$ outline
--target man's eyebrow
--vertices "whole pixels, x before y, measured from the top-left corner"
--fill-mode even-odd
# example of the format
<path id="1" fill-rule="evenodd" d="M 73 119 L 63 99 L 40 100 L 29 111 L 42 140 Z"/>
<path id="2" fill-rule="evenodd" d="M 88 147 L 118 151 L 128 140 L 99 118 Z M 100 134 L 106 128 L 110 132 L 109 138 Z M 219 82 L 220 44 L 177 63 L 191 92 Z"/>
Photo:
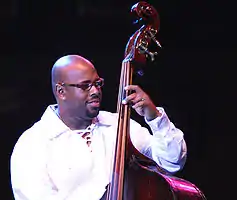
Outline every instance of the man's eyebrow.
<path id="1" fill-rule="evenodd" d="M 91 83 L 91 81 L 89 80 L 85 80 L 80 82 L 79 81 L 79 85 L 81 83 Z"/>
<path id="2" fill-rule="evenodd" d="M 79 84 L 80 84 L 83 83 L 81 84 L 86 83 L 91 83 L 100 79 L 100 77 L 98 77 L 93 80 L 94 81 L 88 80 L 80 81 Z"/>

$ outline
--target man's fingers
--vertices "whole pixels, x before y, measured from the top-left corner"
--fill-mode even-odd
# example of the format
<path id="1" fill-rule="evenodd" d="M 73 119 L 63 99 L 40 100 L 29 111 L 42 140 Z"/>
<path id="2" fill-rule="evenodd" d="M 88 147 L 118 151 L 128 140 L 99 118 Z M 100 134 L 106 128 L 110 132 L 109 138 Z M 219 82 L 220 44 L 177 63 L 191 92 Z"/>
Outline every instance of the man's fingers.
<path id="1" fill-rule="evenodd" d="M 132 90 L 130 91 L 134 90 L 135 92 L 139 92 L 141 90 L 139 86 L 135 85 L 128 85 L 123 89 L 128 90 Z"/>

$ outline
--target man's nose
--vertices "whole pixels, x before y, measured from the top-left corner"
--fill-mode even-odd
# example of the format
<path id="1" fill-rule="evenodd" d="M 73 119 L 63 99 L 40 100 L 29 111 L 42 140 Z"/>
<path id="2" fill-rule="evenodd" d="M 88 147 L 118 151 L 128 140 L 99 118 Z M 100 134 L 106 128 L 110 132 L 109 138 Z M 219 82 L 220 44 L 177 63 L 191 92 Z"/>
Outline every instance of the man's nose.
<path id="1" fill-rule="evenodd" d="M 95 86 L 97 85 L 92 85 L 91 90 L 90 88 L 90 92 L 93 94 L 94 93 L 100 93 L 101 90 L 100 87 Z"/>

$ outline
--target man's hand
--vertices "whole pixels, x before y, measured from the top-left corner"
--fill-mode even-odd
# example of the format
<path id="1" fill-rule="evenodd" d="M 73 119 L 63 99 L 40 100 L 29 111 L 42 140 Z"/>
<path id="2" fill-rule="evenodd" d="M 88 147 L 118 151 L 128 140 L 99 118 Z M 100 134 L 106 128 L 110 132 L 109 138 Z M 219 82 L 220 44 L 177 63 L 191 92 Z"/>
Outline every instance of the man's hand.
<path id="1" fill-rule="evenodd" d="M 126 92 L 127 91 L 133 91 L 133 93 L 132 93 L 126 97 L 127 98 L 122 101 L 123 104 L 127 104 L 128 103 L 132 105 L 132 106 L 140 116 L 145 116 L 145 118 L 149 121 L 154 119 L 159 116 L 161 116 L 161 114 L 156 108 L 156 107 L 150 98 L 139 86 L 135 85 L 129 85 L 125 87 Z"/>

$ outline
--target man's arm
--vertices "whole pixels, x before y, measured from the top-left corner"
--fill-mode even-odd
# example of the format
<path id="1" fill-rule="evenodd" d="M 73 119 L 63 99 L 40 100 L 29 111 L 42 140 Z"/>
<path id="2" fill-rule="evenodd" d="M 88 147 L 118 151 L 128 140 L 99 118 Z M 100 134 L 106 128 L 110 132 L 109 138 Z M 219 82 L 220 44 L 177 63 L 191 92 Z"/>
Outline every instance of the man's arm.
<path id="1" fill-rule="evenodd" d="M 11 156 L 10 163 L 11 180 L 12 188 L 15 200 L 60 200 L 64 199 L 64 195 L 60 193 L 57 189 L 53 184 L 50 178 L 47 173 L 46 166 L 45 157 L 43 152 L 43 148 L 37 148 L 34 142 L 24 138 L 18 141 L 15 147 Z"/>
<path id="2" fill-rule="evenodd" d="M 131 126 L 131 138 L 136 148 L 141 152 L 155 161 L 161 167 L 171 173 L 174 173 L 182 169 L 186 161 L 187 149 L 185 141 L 183 137 L 183 133 L 180 129 L 176 128 L 172 122 L 171 123 L 163 108 L 157 107 L 157 108 L 162 115 L 148 122 L 145 118 L 147 124 L 150 126 L 152 132 L 152 136 L 146 128 L 140 126 L 136 122 L 132 121 Z"/>

